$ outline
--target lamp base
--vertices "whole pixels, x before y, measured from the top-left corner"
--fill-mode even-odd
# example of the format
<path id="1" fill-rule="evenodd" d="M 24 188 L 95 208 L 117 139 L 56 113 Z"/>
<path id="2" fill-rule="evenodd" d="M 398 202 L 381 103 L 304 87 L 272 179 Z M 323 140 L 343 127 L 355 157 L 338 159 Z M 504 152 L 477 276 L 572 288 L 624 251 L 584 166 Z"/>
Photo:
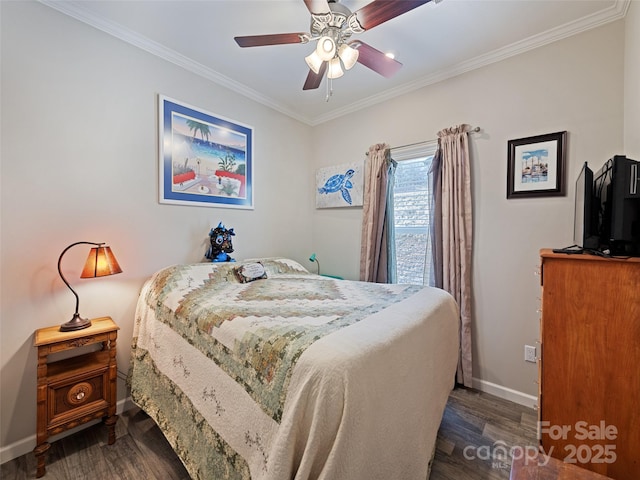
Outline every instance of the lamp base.
<path id="1" fill-rule="evenodd" d="M 76 312 L 71 320 L 61 325 L 59 330 L 63 332 L 80 330 L 91 326 L 91 320 L 81 318 Z"/>

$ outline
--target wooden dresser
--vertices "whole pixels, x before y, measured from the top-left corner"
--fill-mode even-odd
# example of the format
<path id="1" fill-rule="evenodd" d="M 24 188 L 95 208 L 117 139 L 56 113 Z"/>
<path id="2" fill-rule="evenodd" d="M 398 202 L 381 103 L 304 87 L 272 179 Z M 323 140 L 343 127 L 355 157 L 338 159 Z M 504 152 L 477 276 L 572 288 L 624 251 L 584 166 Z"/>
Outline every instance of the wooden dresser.
<path id="1" fill-rule="evenodd" d="M 568 463 L 573 463 L 617 480 L 638 480 L 640 474 L 640 258 L 609 259 L 587 254 L 556 254 L 549 250 L 541 250 L 542 311 L 541 324 L 541 350 L 539 366 L 539 393 L 540 417 L 539 432 L 544 453 Z"/>
<path id="2" fill-rule="evenodd" d="M 514 458 L 512 463 L 509 480 L 606 480 L 610 478 L 570 464 L 568 464 L 554 458 L 540 454 L 532 459 L 524 455 Z"/>

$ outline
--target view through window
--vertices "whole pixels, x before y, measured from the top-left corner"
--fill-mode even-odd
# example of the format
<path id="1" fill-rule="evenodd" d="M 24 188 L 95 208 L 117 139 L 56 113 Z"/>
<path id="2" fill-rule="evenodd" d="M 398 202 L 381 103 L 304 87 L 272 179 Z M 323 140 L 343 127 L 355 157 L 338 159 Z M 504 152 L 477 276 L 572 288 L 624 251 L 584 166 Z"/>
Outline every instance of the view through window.
<path id="1" fill-rule="evenodd" d="M 431 254 L 429 241 L 430 217 L 429 206 L 430 188 L 428 177 L 437 143 L 433 142 L 419 147 L 397 152 L 394 150 L 392 157 L 397 163 L 393 195 L 395 236 L 394 240 L 396 264 L 396 283 L 427 285 L 431 276 Z"/>

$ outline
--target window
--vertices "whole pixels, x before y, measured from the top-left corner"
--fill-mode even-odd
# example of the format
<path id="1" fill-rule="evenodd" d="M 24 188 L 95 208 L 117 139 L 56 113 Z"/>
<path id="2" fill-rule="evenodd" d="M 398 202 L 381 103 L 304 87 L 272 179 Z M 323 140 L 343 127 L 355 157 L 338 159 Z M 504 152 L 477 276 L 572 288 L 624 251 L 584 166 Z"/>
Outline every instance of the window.
<path id="1" fill-rule="evenodd" d="M 393 202 L 394 232 L 391 247 L 394 253 L 390 257 L 395 264 L 391 266 L 392 272 L 392 279 L 393 283 L 428 284 L 431 277 L 431 255 L 429 237 L 429 233 L 431 221 L 430 214 L 431 188 L 429 180 L 429 174 L 431 163 L 437 147 L 436 141 L 425 144 L 393 150 L 392 157 L 397 163 L 394 179 L 393 192 Z"/>

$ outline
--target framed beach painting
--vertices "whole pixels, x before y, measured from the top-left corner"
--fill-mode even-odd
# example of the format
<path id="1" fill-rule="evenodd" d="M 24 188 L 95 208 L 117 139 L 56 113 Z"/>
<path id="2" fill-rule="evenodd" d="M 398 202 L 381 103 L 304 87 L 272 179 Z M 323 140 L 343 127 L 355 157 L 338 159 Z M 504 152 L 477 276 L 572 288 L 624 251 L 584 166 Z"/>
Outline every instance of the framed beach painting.
<path id="1" fill-rule="evenodd" d="M 185 205 L 253 209 L 253 128 L 159 94 L 159 203 Z"/>
<path id="2" fill-rule="evenodd" d="M 565 196 L 565 181 L 564 177 L 566 150 L 566 131 L 554 133 L 517 139 L 508 141 L 507 190 L 507 198 L 537 197 L 550 196 Z"/>
<path id="3" fill-rule="evenodd" d="M 317 170 L 316 175 L 316 208 L 354 207 L 363 205 L 364 167 L 364 160 L 352 163 L 322 168 Z"/>

